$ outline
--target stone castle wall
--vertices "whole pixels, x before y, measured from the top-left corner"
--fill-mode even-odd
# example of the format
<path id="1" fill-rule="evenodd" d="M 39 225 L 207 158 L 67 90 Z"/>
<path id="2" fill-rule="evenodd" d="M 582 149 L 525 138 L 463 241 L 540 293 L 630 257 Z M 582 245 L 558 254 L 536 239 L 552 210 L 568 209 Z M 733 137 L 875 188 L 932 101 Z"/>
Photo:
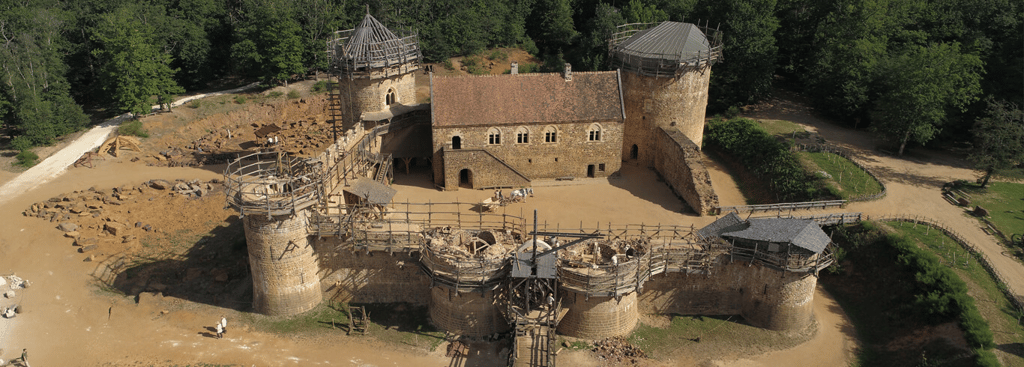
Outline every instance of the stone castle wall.
<path id="1" fill-rule="evenodd" d="M 581 294 L 573 292 L 563 292 L 562 299 L 562 307 L 568 309 L 558 326 L 558 332 L 564 335 L 581 338 L 592 339 L 602 339 L 607 337 L 627 335 L 635 329 L 639 320 L 640 307 L 636 292 L 632 292 L 617 299 L 613 297 L 586 297 Z"/>
<path id="2" fill-rule="evenodd" d="M 629 72 L 621 72 L 626 115 L 621 157 L 647 167 L 653 164 L 656 148 L 650 145 L 656 138 L 658 126 L 672 127 L 680 131 L 699 148 L 702 142 L 710 76 L 710 66 L 697 69 L 689 69 L 675 77 L 648 77 Z M 633 144 L 637 146 L 637 159 L 632 159 L 631 153 Z"/>
<path id="3" fill-rule="evenodd" d="M 394 90 L 397 98 L 397 103 L 409 105 L 416 103 L 416 88 L 414 71 L 402 74 L 397 74 L 381 79 L 348 79 L 343 76 L 339 78 L 339 84 L 342 106 L 351 106 L 349 113 L 344 122 L 346 128 L 353 127 L 354 123 L 360 121 L 360 114 L 367 112 L 375 112 L 387 109 L 386 96 L 389 90 Z"/>
<path id="4" fill-rule="evenodd" d="M 481 294 L 476 292 L 462 293 L 443 287 L 433 287 L 430 291 L 430 312 L 431 320 L 438 328 L 457 334 L 471 336 L 484 336 L 509 330 L 510 326 L 505 320 L 502 311 L 503 304 L 498 300 L 494 291 L 488 291 Z"/>
<path id="5" fill-rule="evenodd" d="M 813 319 L 812 302 L 817 279 L 813 274 L 785 272 L 740 261 L 729 263 L 728 256 L 724 255 L 718 259 L 719 263 L 711 268 L 711 275 L 676 273 L 668 273 L 655 276 L 648 280 L 639 296 L 640 313 L 698 315 L 740 315 L 753 325 L 774 330 L 801 330 L 811 324 Z"/>
<path id="6" fill-rule="evenodd" d="M 618 171 L 621 166 L 622 124 L 614 121 L 596 123 L 600 131 L 600 140 L 590 141 L 590 134 L 595 122 L 582 122 L 541 125 L 433 127 L 433 147 L 436 157 L 443 154 L 443 168 L 435 167 L 435 183 L 453 189 L 458 187 L 460 170 L 468 168 L 472 171 L 474 179 L 493 172 L 476 172 L 485 166 L 495 164 L 486 158 L 474 165 L 467 157 L 455 158 L 456 150 L 452 150 L 452 137 L 459 136 L 462 150 L 484 149 L 530 179 L 567 177 L 582 178 L 588 177 L 590 166 L 593 165 L 593 177 L 606 177 Z M 501 177 L 488 184 L 473 183 L 476 187 L 499 186 L 519 186 L 517 180 L 502 181 L 509 177 Z M 495 129 L 500 132 L 500 144 L 489 144 L 489 135 Z M 545 131 L 555 131 L 556 142 L 545 142 Z M 528 135 L 528 143 L 518 143 L 518 133 L 525 131 Z"/>
<path id="7" fill-rule="evenodd" d="M 339 302 L 360 303 L 383 303 L 406 302 L 419 305 L 427 305 L 429 301 L 430 278 L 419 267 L 417 254 L 395 253 L 391 255 L 381 252 L 354 252 L 347 250 L 336 250 L 340 243 L 336 238 L 325 238 L 313 242 L 320 269 L 319 273 L 320 283 L 324 298 Z"/>
<path id="8" fill-rule="evenodd" d="M 713 189 L 710 176 L 702 161 L 702 157 L 697 146 L 692 143 L 683 133 L 670 127 L 659 127 L 655 136 L 653 165 L 673 191 L 682 198 L 699 215 L 709 214 L 719 206 L 719 200 Z"/>
<path id="9" fill-rule="evenodd" d="M 307 311 L 317 306 L 322 300 L 317 269 L 317 259 L 307 237 L 307 221 L 303 212 L 297 215 L 279 216 L 268 219 L 265 215 L 254 214 L 245 216 L 243 221 L 253 282 L 253 307 L 256 312 L 269 315 L 293 315 Z"/>

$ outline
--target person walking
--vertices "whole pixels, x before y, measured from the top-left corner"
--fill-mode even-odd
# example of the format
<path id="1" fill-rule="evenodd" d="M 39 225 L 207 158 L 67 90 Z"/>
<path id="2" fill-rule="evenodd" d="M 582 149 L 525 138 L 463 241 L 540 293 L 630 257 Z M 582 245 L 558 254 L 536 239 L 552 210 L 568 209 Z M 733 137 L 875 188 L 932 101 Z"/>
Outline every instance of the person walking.
<path id="1" fill-rule="evenodd" d="M 221 325 L 224 333 L 226 333 L 227 323 L 226 317 L 225 317 L 222 315 L 220 322 Z"/>
<path id="2" fill-rule="evenodd" d="M 215 326 L 217 338 L 219 339 L 223 337 L 223 331 L 224 333 L 223 326 L 218 322 L 216 326 Z"/>
<path id="3" fill-rule="evenodd" d="M 21 361 L 23 365 L 24 364 L 25 367 L 30 367 L 29 363 L 27 360 L 27 349 L 23 349 L 21 357 Z"/>

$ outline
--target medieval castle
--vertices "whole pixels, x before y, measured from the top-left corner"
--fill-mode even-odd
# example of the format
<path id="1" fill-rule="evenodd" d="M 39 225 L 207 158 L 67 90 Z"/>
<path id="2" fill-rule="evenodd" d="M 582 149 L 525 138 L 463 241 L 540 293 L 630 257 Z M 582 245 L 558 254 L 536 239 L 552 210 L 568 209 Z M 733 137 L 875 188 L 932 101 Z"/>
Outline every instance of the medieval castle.
<path id="1" fill-rule="evenodd" d="M 634 329 L 641 313 L 674 313 L 694 315 L 742 315 L 750 324 L 777 330 L 798 330 L 812 324 L 811 304 L 818 271 L 832 263 L 829 239 L 814 221 L 795 219 L 742 219 L 731 213 L 702 229 L 679 225 L 610 224 L 607 228 L 582 228 L 570 231 L 539 227 L 529 218 L 482 212 L 467 221 L 460 212 L 472 203 L 393 204 L 390 180 L 396 160 L 429 162 L 437 189 L 529 187 L 532 180 L 598 178 L 616 174 L 624 163 L 653 167 L 698 215 L 711 214 L 718 202 L 700 155 L 710 69 L 722 57 L 720 35 L 713 29 L 680 22 L 623 25 L 609 40 L 609 56 L 615 71 L 574 73 L 568 64 L 562 73 L 519 74 L 515 65 L 507 75 L 430 77 L 430 104 L 415 105 L 415 72 L 423 70 L 416 33 L 391 31 L 368 14 L 355 29 L 337 32 L 328 50 L 333 59 L 338 82 L 331 92 L 331 114 L 342 134 L 319 158 L 301 159 L 261 152 L 232 161 L 225 173 L 229 203 L 242 213 L 254 286 L 254 310 L 268 315 L 290 315 L 308 311 L 326 299 L 359 303 L 404 302 L 429 305 L 431 321 L 440 328 L 460 335 L 481 336 L 515 330 L 520 338 L 531 329 L 535 344 L 553 341 L 555 333 L 593 339 L 626 334 Z"/>

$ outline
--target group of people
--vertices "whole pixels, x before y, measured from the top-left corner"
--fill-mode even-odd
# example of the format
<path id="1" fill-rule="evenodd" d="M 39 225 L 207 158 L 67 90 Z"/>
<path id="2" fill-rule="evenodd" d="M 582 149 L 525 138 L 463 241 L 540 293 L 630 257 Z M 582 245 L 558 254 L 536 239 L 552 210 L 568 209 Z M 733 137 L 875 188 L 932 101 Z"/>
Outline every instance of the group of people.
<path id="1" fill-rule="evenodd" d="M 222 316 L 222 317 L 215 327 L 217 339 L 222 338 L 224 333 L 226 332 L 227 322 L 226 318 Z"/>
<path id="2" fill-rule="evenodd" d="M 512 190 L 510 193 L 508 200 L 512 202 L 517 202 L 521 200 L 524 202 L 527 195 L 533 197 L 533 188 L 520 188 L 522 189 Z M 499 189 L 494 191 L 494 198 L 500 202 L 504 202 L 506 199 L 501 189 Z"/>

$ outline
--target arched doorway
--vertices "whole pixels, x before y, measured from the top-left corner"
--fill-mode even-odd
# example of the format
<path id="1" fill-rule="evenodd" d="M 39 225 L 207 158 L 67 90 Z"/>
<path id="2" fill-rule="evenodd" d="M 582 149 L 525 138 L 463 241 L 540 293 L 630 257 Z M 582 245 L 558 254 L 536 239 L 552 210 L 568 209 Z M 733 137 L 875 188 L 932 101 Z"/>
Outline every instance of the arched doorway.
<path id="1" fill-rule="evenodd" d="M 461 149 L 461 137 L 459 136 L 453 136 L 452 139 L 452 149 Z"/>
<path id="2" fill-rule="evenodd" d="M 459 186 L 461 187 L 473 189 L 472 180 L 472 172 L 468 169 L 461 169 L 459 177 Z"/>
<path id="3" fill-rule="evenodd" d="M 634 159 L 634 160 L 638 158 L 638 146 L 635 144 L 633 144 L 630 151 L 630 159 Z"/>

